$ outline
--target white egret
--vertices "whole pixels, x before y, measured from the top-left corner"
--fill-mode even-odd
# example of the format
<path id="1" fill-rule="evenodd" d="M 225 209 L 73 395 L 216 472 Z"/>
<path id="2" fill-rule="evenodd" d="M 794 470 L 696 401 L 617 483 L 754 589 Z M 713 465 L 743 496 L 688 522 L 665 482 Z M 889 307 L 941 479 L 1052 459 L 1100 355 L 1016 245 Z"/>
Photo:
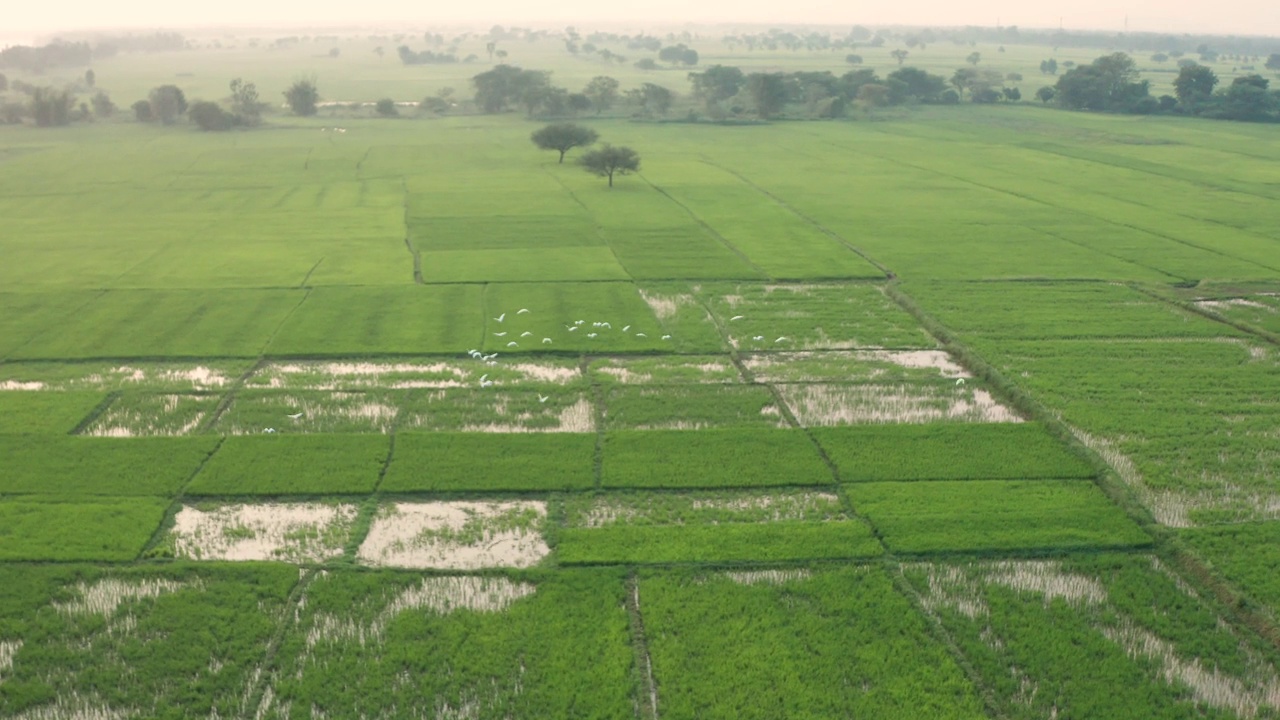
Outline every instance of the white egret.
<path id="1" fill-rule="evenodd" d="M 773 342 L 778 343 L 782 342 L 790 340 L 790 339 L 784 336 L 780 336 Z"/>
<path id="2" fill-rule="evenodd" d="M 552 339 L 548 337 L 544 337 L 542 340 L 542 344 L 547 344 L 552 343 Z"/>
<path id="3" fill-rule="evenodd" d="M 578 330 L 578 326 L 570 326 L 568 329 L 569 332 L 574 332 Z"/>
<path id="4" fill-rule="evenodd" d="M 481 376 L 479 380 L 482 383 L 486 381 L 488 377 L 487 373 Z"/>
<path id="5" fill-rule="evenodd" d="M 673 337 L 669 334 L 666 334 L 661 337 L 662 340 L 669 340 Z"/>
<path id="6" fill-rule="evenodd" d="M 760 335 L 752 336 L 752 340 L 757 342 L 762 341 L 764 340 L 764 336 Z"/>
<path id="7" fill-rule="evenodd" d="M 539 395 L 538 398 L 540 403 L 545 403 L 548 399 L 549 401 L 549 396 L 545 396 Z"/>
<path id="8" fill-rule="evenodd" d="M 602 322 L 600 325 L 601 327 L 611 329 L 611 324 L 608 322 Z"/>
<path id="9" fill-rule="evenodd" d="M 579 326 L 584 324 L 586 322 L 583 320 L 576 320 L 574 324 Z"/>
<path id="10" fill-rule="evenodd" d="M 504 321 L 506 313 L 502 313 L 501 315 L 494 319 L 496 322 L 501 323 Z"/>
<path id="11" fill-rule="evenodd" d="M 512 341 L 507 343 L 507 347 L 518 347 L 518 343 L 514 341 Z"/>
<path id="12" fill-rule="evenodd" d="M 599 335 L 598 334 L 593 332 L 594 333 L 588 333 L 586 336 L 589 338 L 595 338 Z"/>
<path id="13" fill-rule="evenodd" d="M 302 417 L 303 413 L 302 412 L 298 412 L 298 413 L 286 415 L 291 419 L 292 419 L 296 420 Z"/>
<path id="14" fill-rule="evenodd" d="M 484 381 L 480 383 L 480 387 L 482 388 L 486 388 L 492 386 L 494 383 L 491 381 Z"/>
<path id="15" fill-rule="evenodd" d="M 635 334 L 637 338 L 638 337 L 647 338 L 647 334 L 642 332 L 639 332 Z"/>
<path id="16" fill-rule="evenodd" d="M 965 379 L 963 378 L 959 378 L 955 381 L 957 386 L 966 384 L 965 383 Z"/>
<path id="17" fill-rule="evenodd" d="M 622 328 L 623 333 L 624 332 L 630 331 L 631 325 L 627 325 Z"/>
<path id="18" fill-rule="evenodd" d="M 497 332 L 493 333 L 496 337 L 504 337 L 508 333 L 505 331 L 501 332 Z"/>
<path id="19" fill-rule="evenodd" d="M 264 429 L 264 433 L 271 434 L 276 432 L 275 428 L 269 427 Z"/>
<path id="20" fill-rule="evenodd" d="M 526 331 L 522 333 L 521 333 L 520 337 L 527 337 L 532 335 L 534 334 L 530 331 Z"/>
<path id="21" fill-rule="evenodd" d="M 745 316 L 741 315 L 737 315 L 730 318 L 730 322 L 740 320 L 745 318 Z"/>
<path id="22" fill-rule="evenodd" d="M 523 314 L 531 312 L 526 308 L 522 308 L 518 310 L 516 314 Z"/>

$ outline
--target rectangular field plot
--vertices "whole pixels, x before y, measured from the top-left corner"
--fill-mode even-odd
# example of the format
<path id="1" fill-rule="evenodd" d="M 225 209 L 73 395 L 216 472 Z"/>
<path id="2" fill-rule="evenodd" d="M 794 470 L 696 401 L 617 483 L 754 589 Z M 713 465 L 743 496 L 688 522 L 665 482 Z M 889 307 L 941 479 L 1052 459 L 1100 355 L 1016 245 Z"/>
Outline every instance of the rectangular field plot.
<path id="1" fill-rule="evenodd" d="M 90 391 L 61 391 L 2 389 L 0 393 L 0 434 L 30 434 L 37 433 L 66 434 L 70 432 L 98 406 L 106 397 L 103 393 Z M 10 385 L 5 381 L 0 381 L 0 388 L 11 387 L 21 387 L 20 381 L 15 381 Z"/>
<path id="2" fill-rule="evenodd" d="M 844 486 L 857 513 L 869 519 L 891 550 L 902 553 L 1035 551 L 1083 548 L 1127 547 L 1150 545 L 1152 539 L 1105 497 L 1095 484 L 1086 480 L 1042 480 L 1028 481 L 970 480 L 904 483 L 861 483 Z"/>
<path id="3" fill-rule="evenodd" d="M 480 250 L 447 250 L 423 252 L 421 256 L 422 277 L 426 283 L 464 283 L 627 280 L 629 276 L 607 247 L 586 246 Z"/>
<path id="4" fill-rule="evenodd" d="M 1180 536 L 1197 554 L 1250 598 L 1268 609 L 1272 618 L 1280 618 L 1280 521 L 1244 523 L 1182 530 Z"/>
<path id="5" fill-rule="evenodd" d="M 0 390 L 45 391 L 93 391 L 140 390 L 156 392 L 212 392 L 227 388 L 241 375 L 252 366 L 253 361 L 247 359 L 238 361 L 220 361 L 216 363 L 156 363 L 50 362 L 13 362 L 0 365 Z"/>
<path id="6" fill-rule="evenodd" d="M 910 316 L 883 293 L 880 285 L 868 283 L 839 285 L 793 284 L 759 285 L 705 285 L 700 292 L 735 347 L 750 351 L 873 348 L 932 348 L 937 344 Z"/>
<path id="7" fill-rule="evenodd" d="M 482 501 L 402 502 L 384 504 L 379 508 L 357 553 L 357 560 L 364 565 L 379 567 L 462 570 L 477 570 L 487 568 L 527 568 L 539 564 L 551 551 L 544 538 L 546 519 L 546 502 L 539 500 L 487 500 Z"/>
<path id="8" fill-rule="evenodd" d="M 54 324 L 14 355 L 25 358 L 182 357 L 257 357 L 282 322 L 304 297 L 304 291 L 284 290 L 121 290 L 104 293 L 74 315 Z"/>
<path id="9" fill-rule="evenodd" d="M 128 439 L 55 436 L 26 436 L 0 435 L 0 494 L 38 494 L 77 497 L 101 495 L 145 495 L 168 496 L 175 494 L 208 457 L 218 443 L 218 439 L 210 437 L 176 438 L 138 438 Z"/>
<path id="10" fill-rule="evenodd" d="M 823 384 L 809 383 L 776 385 L 778 392 L 801 426 L 812 427 L 876 424 L 956 422 L 961 423 L 1020 423 L 1023 419 L 1009 408 L 1001 404 L 987 391 L 969 384 L 959 385 L 943 380 L 905 384 Z"/>
<path id="11" fill-rule="evenodd" d="M 370 572 L 333 572 L 308 585 L 297 623 L 284 637 L 268 685 L 269 717 L 358 717 L 369 708 L 423 708 L 439 717 L 511 718 L 631 717 L 636 700 L 623 578 L 614 572 L 573 570 L 534 580 L 492 576 L 423 576 L 418 573 Z"/>
<path id="12" fill-rule="evenodd" d="M 460 285 L 444 287 L 406 285 L 386 287 L 323 287 L 312 290 L 305 301 L 285 322 L 267 350 L 268 355 L 321 356 L 339 356 L 350 355 L 460 353 L 482 341 L 483 326 L 480 287 Z"/>
<path id="13" fill-rule="evenodd" d="M 612 352 L 619 351 L 669 350 L 675 345 L 672 339 L 663 340 L 661 336 L 672 333 L 663 326 L 632 283 L 489 284 L 485 296 L 484 349 L 504 353 L 586 351 Z"/>
<path id="14" fill-rule="evenodd" d="M 992 695 L 996 714 L 1018 720 L 1068 715 L 1093 718 L 1262 718 L 1277 711 L 1280 684 L 1274 649 L 1235 629 L 1211 611 L 1188 585 L 1153 557 L 1099 555 L 1075 560 L 924 563 L 904 566 L 905 575 L 921 594 L 924 607 L 939 618 Z"/>
<path id="15" fill-rule="evenodd" d="M 592 497 L 576 495 L 565 500 L 566 527 L 558 532 L 557 554 L 562 563 L 607 564 L 753 562 L 868 557 L 879 555 L 883 550 L 866 524 L 849 518 L 836 494 L 806 491 L 777 491 L 770 493 L 727 493 L 721 492 L 614 494 Z"/>
<path id="16" fill-rule="evenodd" d="M 239 393 L 214 424 L 212 431 L 220 434 L 235 435 L 328 433 L 390 433 L 409 391 L 381 391 L 377 390 L 346 392 L 284 391 L 246 390 Z"/>
<path id="17" fill-rule="evenodd" d="M 986 716 L 977 692 L 943 645 L 934 639 L 928 624 L 879 567 L 848 567 L 835 570 L 777 570 L 644 573 L 639 584 L 638 598 L 658 692 L 661 717 L 770 720 L 787 717 L 838 718 L 939 718 L 975 720 Z"/>
<path id="18" fill-rule="evenodd" d="M 0 357 L 8 356 L 51 328 L 60 328 L 81 308 L 90 303 L 102 293 L 96 291 L 70 290 L 64 292 L 50 293 L 0 292 Z"/>
<path id="19" fill-rule="evenodd" d="M 1274 292 L 1247 295 L 1243 297 L 1215 298 L 1195 301 L 1197 307 L 1210 311 L 1234 321 L 1248 324 L 1275 333 L 1280 333 L 1280 295 Z"/>
<path id="20" fill-rule="evenodd" d="M 595 434 L 575 433 L 533 434 L 451 433 L 402 433 L 397 435 L 391 464 L 379 489 L 386 493 L 429 491 L 516 491 L 589 489 L 595 486 L 594 456 L 597 438 Z"/>
<path id="21" fill-rule="evenodd" d="M 647 284 L 639 290 L 641 296 L 663 327 L 664 334 L 671 334 L 669 350 L 681 353 L 713 353 L 728 350 L 725 342 L 711 315 L 695 295 L 695 287 L 686 285 L 665 284 Z"/>
<path id="22" fill-rule="evenodd" d="M 724 279 L 763 280 L 767 278 L 767 273 L 753 265 L 705 229 L 698 227 L 635 227 L 613 226 L 602 227 L 600 231 L 620 263 L 630 276 L 638 280 Z"/>
<path id="23" fill-rule="evenodd" d="M 416 247 L 425 253 L 424 260 L 436 251 L 498 251 L 561 248 L 579 248 L 604 245 L 591 221 L 579 210 L 579 215 L 547 215 L 533 214 L 455 217 L 409 217 L 410 237 Z"/>
<path id="24" fill-rule="evenodd" d="M 194 433 L 219 405 L 222 396 L 210 394 L 167 394 L 130 392 L 118 396 L 80 433 L 87 436 L 110 437 L 168 436 L 188 435 Z"/>
<path id="25" fill-rule="evenodd" d="M 165 554 L 189 560 L 222 561 L 271 561 L 301 563 L 319 563 L 342 556 L 358 511 L 354 504 L 309 502 L 305 503 L 205 503 L 183 506 L 175 516 L 173 525 L 164 535 L 161 548 Z"/>
<path id="26" fill-rule="evenodd" d="M 0 500 L 0 561 L 129 561 L 135 559 L 159 526 L 169 503 L 167 499 L 138 498 L 67 502 L 46 497 Z"/>
<path id="27" fill-rule="evenodd" d="M 956 332 L 994 338 L 1151 338 L 1241 336 L 1241 332 L 1225 324 L 1213 322 L 1119 284 L 1103 283 L 1034 283 L 1030 282 L 982 283 L 917 283 L 906 283 L 902 289 L 940 322 Z"/>
<path id="28" fill-rule="evenodd" d="M 509 386 L 523 383 L 569 385 L 583 378 L 578 360 L 574 358 L 543 357 L 536 359 L 505 359 L 490 365 L 479 359 L 468 356 L 457 360 L 422 359 L 384 362 L 351 360 L 274 362 L 265 364 L 245 380 L 245 387 L 321 391 L 437 389 L 478 386 L 482 377 L 498 386 Z"/>
<path id="29" fill-rule="evenodd" d="M 602 483 L 606 488 L 701 488 L 806 485 L 826 485 L 832 482 L 831 470 L 821 459 L 814 445 L 801 430 L 737 428 L 694 431 L 649 430 L 645 431 L 613 431 L 604 436 Z"/>
<path id="30" fill-rule="evenodd" d="M 951 384 L 962 378 L 972 378 L 971 374 L 944 350 L 858 350 L 850 351 L 780 352 L 774 351 L 742 353 L 742 361 L 745 368 L 756 381 L 773 383 L 850 382 L 906 383 L 912 382 L 935 383 L 942 379 L 951 380 Z"/>
<path id="31" fill-rule="evenodd" d="M 234 718 L 253 687 L 254 670 L 259 668 L 298 574 L 294 567 L 258 565 L 232 568 L 100 568 L 81 566 L 8 566 L 0 569 L 0 584 L 40 588 L 32 601 L 2 611 L 19 610 L 23 628 L 0 646 L 17 647 L 3 673 L 5 692 L 0 694 L 0 715 L 10 718 L 63 718 L 188 717 L 195 713 Z M 175 674 L 185 679 L 174 684 Z"/>
<path id="32" fill-rule="evenodd" d="M 835 464 L 843 481 L 1023 479 L 1044 478 L 1088 478 L 1095 474 L 1089 464 L 1067 450 L 1066 446 L 1050 434 L 1039 423 L 997 424 L 934 423 L 919 425 L 887 425 L 813 429 L 813 435 Z"/>
<path id="33" fill-rule="evenodd" d="M 617 386 L 605 394 L 604 424 L 607 430 L 635 429 L 640 430 L 693 430 L 716 427 L 789 427 L 770 389 L 756 385 L 690 385 Z"/>
<path id="34" fill-rule="evenodd" d="M 372 492 L 391 448 L 389 437 L 374 435 L 277 435 L 229 437 L 189 485 L 188 493 L 199 495 L 232 495 L 347 494 Z"/>
<path id="35" fill-rule="evenodd" d="M 499 433 L 589 433 L 596 429 L 595 407 L 582 390 L 571 387 L 528 385 L 506 389 L 469 387 L 440 390 L 424 390 L 413 393 L 401 414 L 396 427 L 403 431 L 441 431 Z"/>
<path id="36" fill-rule="evenodd" d="M 697 385 L 736 384 L 744 382 L 741 374 L 728 356 L 622 356 L 592 358 L 588 370 L 591 381 L 605 385 Z"/>

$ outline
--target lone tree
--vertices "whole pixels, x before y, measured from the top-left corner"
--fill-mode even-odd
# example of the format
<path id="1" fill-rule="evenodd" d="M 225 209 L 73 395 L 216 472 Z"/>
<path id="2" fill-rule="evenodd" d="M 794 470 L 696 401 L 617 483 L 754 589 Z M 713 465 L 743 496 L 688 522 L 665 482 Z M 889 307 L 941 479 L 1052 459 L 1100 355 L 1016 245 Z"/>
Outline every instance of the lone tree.
<path id="1" fill-rule="evenodd" d="M 394 100 L 390 98 L 382 98 L 376 102 L 375 107 L 377 114 L 383 117 L 395 117 L 399 115 L 398 109 Z"/>
<path id="2" fill-rule="evenodd" d="M 181 115 L 187 111 L 188 105 L 184 94 L 181 89 L 173 85 L 164 85 L 153 89 L 148 96 L 151 110 L 151 116 L 165 125 L 171 124 Z"/>
<path id="3" fill-rule="evenodd" d="M 890 54 L 897 62 L 900 67 L 904 62 L 909 55 L 909 51 L 901 49 L 895 49 Z"/>
<path id="4" fill-rule="evenodd" d="M 639 169 L 640 159 L 637 153 L 630 148 L 621 146 L 616 147 L 606 143 L 601 148 L 589 152 L 582 156 L 579 161 L 583 168 L 595 175 L 608 178 L 609 187 L 613 187 L 613 179 L 615 174 L 624 175 Z"/>
<path id="5" fill-rule="evenodd" d="M 188 117 L 201 130 L 206 132 L 229 131 L 238 121 L 236 116 L 222 109 L 217 103 L 206 101 L 197 101 L 191 105 L 188 111 Z"/>
<path id="6" fill-rule="evenodd" d="M 599 138 L 595 130 L 572 123 L 555 123 L 546 126 L 532 133 L 531 140 L 538 148 L 546 150 L 555 150 L 559 152 L 559 163 L 562 164 L 566 153 L 573 148 L 590 146 Z"/>
<path id="7" fill-rule="evenodd" d="M 295 81 L 288 90 L 283 93 L 287 103 L 294 114 L 300 116 L 311 116 L 316 114 L 319 98 L 318 91 L 314 79 L 303 78 Z"/>

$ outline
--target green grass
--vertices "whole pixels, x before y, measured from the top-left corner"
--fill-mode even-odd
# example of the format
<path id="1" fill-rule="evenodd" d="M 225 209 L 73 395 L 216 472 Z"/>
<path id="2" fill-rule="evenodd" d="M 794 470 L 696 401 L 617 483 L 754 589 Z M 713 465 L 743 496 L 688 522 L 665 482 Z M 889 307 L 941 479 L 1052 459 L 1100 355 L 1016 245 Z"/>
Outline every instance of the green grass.
<path id="1" fill-rule="evenodd" d="M 484 349 L 501 353 L 550 352 L 607 352 L 671 349 L 672 343 L 660 339 L 665 332 L 633 283 L 512 283 L 488 285 L 485 290 Z M 610 323 L 610 328 L 597 327 L 593 323 Z M 518 348 L 507 347 L 510 342 L 517 342 Z M 552 343 L 543 343 L 542 338 L 550 338 Z M 532 335 L 520 337 L 525 331 Z M 629 332 L 621 329 L 630 325 Z"/>
<path id="2" fill-rule="evenodd" d="M 675 431 L 614 431 L 605 435 L 602 483 L 606 488 L 700 488 L 808 485 L 826 485 L 832 482 L 831 473 L 805 434 L 799 430 L 738 428 L 726 430 Z"/>
<path id="3" fill-rule="evenodd" d="M 843 481 L 1009 479 L 1058 478 L 1087 478 L 1095 474 L 1087 462 L 1067 450 L 1063 444 L 1037 423 L 939 423 L 919 425 L 875 425 L 812 429 L 813 434 L 835 464 Z"/>
<path id="4" fill-rule="evenodd" d="M 170 496 L 176 493 L 218 445 L 218 439 L 210 437 L 175 438 L 130 438 L 126 439 L 25 435 L 0 435 L 0 456 L 6 459 L 0 466 L 0 494 L 27 494 L 56 495 L 65 499 L 99 496 L 122 496 L 139 495 Z"/>
<path id="5" fill-rule="evenodd" d="M 609 249 L 594 247 L 554 247 L 536 248 L 430 251 L 422 254 L 422 276 L 427 283 L 468 283 L 491 282 L 615 280 L 624 280 L 629 277 Z"/>
<path id="6" fill-rule="evenodd" d="M 0 434 L 69 433 L 106 398 L 102 393 L 89 391 L 70 392 L 50 391 L 0 391 Z"/>
<path id="7" fill-rule="evenodd" d="M 906 483 L 863 483 L 844 486 L 857 513 L 868 518 L 892 551 L 904 553 L 965 552 L 1065 551 L 1075 549 L 1150 545 L 1151 539 L 1090 481 L 989 481 Z"/>
<path id="8" fill-rule="evenodd" d="M 137 498 L 125 499 L 103 499 L 92 501 L 31 498 L 0 500 L 0 561 L 129 561 L 135 559 L 160 524 L 170 502 L 166 499 Z"/>
<path id="9" fill-rule="evenodd" d="M 266 435 L 229 437 L 188 487 L 187 492 L 197 495 L 299 495 L 368 493 L 374 489 L 389 451 L 390 438 L 382 436 L 309 435 L 305 436 Z"/>
<path id="10" fill-rule="evenodd" d="M 743 563 L 874 557 L 882 553 L 881 546 L 864 524 L 851 521 L 820 523 L 787 522 L 712 526 L 686 526 L 612 527 L 601 529 L 567 529 L 560 531 L 557 553 L 560 562 L 567 564 L 734 563 Z"/>
<path id="11" fill-rule="evenodd" d="M 847 567 L 833 570 L 791 571 L 793 579 L 780 582 L 762 578 L 744 582 L 727 573 L 644 573 L 638 593 L 662 712 L 671 717 L 776 719 L 782 717 L 985 718 L 979 694 L 907 599 L 896 591 L 887 573 L 876 567 Z"/>
<path id="12" fill-rule="evenodd" d="M 460 353 L 482 341 L 483 326 L 480 288 L 473 286 L 423 287 L 406 285 L 397 287 L 318 288 L 310 292 L 305 301 L 282 325 L 267 351 L 271 355 L 335 356 L 393 354 Z"/>
<path id="13" fill-rule="evenodd" d="M 1200 557 L 1208 561 L 1211 567 L 1248 595 L 1251 599 L 1265 607 L 1273 617 L 1280 617 L 1280 522 L 1255 522 L 1214 527 L 1191 528 L 1181 531 L 1180 535 Z"/>
<path id="14" fill-rule="evenodd" d="M 438 433 L 404 433 L 397 435 L 391 464 L 379 489 L 384 492 L 451 491 L 517 491 L 585 489 L 594 487 L 595 434 L 569 433 L 530 434 Z"/>

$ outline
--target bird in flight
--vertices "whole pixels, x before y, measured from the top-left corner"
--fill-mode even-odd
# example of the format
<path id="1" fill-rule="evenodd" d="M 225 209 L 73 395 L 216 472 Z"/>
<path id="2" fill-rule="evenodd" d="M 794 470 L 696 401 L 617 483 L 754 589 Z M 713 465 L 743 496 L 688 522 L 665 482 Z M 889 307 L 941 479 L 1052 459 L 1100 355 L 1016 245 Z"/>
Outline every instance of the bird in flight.
<path id="1" fill-rule="evenodd" d="M 518 310 L 516 314 L 523 314 L 531 312 L 526 308 L 522 308 Z"/>
<path id="2" fill-rule="evenodd" d="M 508 333 L 505 331 L 501 332 L 495 332 L 494 335 L 498 337 L 504 337 Z"/>
<path id="3" fill-rule="evenodd" d="M 514 341 L 512 341 L 507 343 L 507 347 L 518 347 L 518 343 Z"/>
<path id="4" fill-rule="evenodd" d="M 737 315 L 730 318 L 730 322 L 740 320 L 745 318 L 745 316 L 741 315 Z"/>
<path id="5" fill-rule="evenodd" d="M 501 323 L 504 321 L 506 313 L 504 313 L 493 319 L 497 322 Z"/>
<path id="6" fill-rule="evenodd" d="M 542 340 L 542 344 L 547 344 L 552 343 L 552 339 L 548 337 L 544 337 Z"/>
<path id="7" fill-rule="evenodd" d="M 286 415 L 291 419 L 295 419 L 294 420 L 301 418 L 303 415 L 302 411 L 297 413 L 293 414 Z"/>
<path id="8" fill-rule="evenodd" d="M 549 401 L 549 396 L 545 396 L 539 395 L 538 398 L 540 403 L 545 403 L 548 399 Z"/>

